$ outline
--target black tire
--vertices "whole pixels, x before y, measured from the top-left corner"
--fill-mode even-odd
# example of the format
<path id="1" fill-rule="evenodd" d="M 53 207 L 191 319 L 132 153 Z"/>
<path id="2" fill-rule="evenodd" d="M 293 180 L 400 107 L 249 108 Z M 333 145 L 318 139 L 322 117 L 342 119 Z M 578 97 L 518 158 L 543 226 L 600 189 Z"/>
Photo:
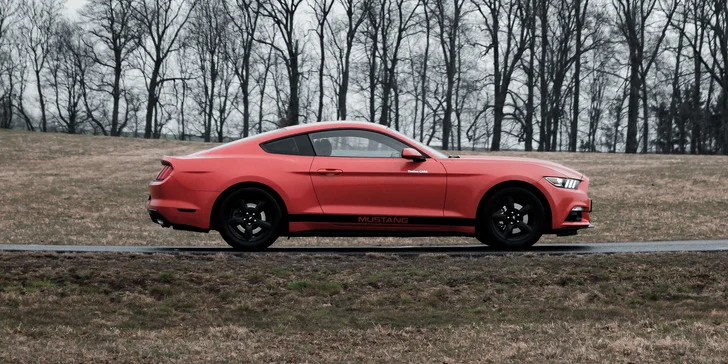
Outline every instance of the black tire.
<path id="1" fill-rule="evenodd" d="M 258 250 L 267 248 L 275 242 L 279 234 L 283 214 L 281 207 L 274 197 L 262 189 L 251 187 L 244 187 L 232 193 L 224 199 L 218 213 L 219 231 L 224 240 L 232 247 L 239 250 Z"/>
<path id="2" fill-rule="evenodd" d="M 546 221 L 546 216 L 543 205 L 538 197 L 528 190 L 516 187 L 502 189 L 494 194 L 483 206 L 478 218 L 477 239 L 487 245 L 502 249 L 524 249 L 532 246 L 542 237 Z"/>

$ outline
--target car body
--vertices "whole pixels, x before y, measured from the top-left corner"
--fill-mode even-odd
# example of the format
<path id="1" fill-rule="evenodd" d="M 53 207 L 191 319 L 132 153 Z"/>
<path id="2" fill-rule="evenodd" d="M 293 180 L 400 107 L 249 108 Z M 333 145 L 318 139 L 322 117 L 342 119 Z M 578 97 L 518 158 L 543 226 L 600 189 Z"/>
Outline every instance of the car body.
<path id="1" fill-rule="evenodd" d="M 577 230 L 590 227 L 591 201 L 587 194 L 589 179 L 582 174 L 561 165 L 541 160 L 496 156 L 447 156 L 384 126 L 362 122 L 323 122 L 284 128 L 239 140 L 186 156 L 162 158 L 164 169 L 149 186 L 150 197 L 146 206 L 153 221 L 165 227 L 202 232 L 218 229 L 229 244 L 240 249 L 257 249 L 267 247 L 280 236 L 472 236 L 492 246 L 519 248 L 530 246 L 543 234 L 573 235 Z M 266 231 L 266 238 L 253 236 Z"/>

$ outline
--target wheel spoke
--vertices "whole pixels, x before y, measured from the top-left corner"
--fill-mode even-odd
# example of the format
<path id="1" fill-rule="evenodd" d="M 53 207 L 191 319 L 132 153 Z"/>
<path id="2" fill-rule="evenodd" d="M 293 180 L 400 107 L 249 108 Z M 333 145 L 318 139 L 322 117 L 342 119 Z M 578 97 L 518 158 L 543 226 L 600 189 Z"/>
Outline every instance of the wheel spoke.
<path id="1" fill-rule="evenodd" d="M 518 211 L 522 214 L 525 214 L 529 212 L 533 209 L 533 206 L 531 205 L 527 205 L 523 207 Z"/>
<path id="2" fill-rule="evenodd" d="M 244 225 L 245 223 L 243 219 L 241 218 L 234 218 L 236 217 L 232 218 L 227 221 L 228 225 L 233 226 L 231 227 L 236 227 L 240 225 Z"/>
<path id="3" fill-rule="evenodd" d="M 242 212 L 243 211 L 247 211 L 248 207 L 246 201 L 242 199 L 240 200 L 239 201 L 239 206 Z"/>
<path id="4" fill-rule="evenodd" d="M 264 200 L 258 203 L 253 210 L 253 212 L 259 213 L 263 211 L 263 209 L 265 206 L 266 205 L 266 201 Z"/>
<path id="5" fill-rule="evenodd" d="M 515 225 L 511 224 L 509 224 L 504 232 L 505 239 L 506 238 L 510 238 L 514 229 Z"/>
<path id="6" fill-rule="evenodd" d="M 492 219 L 495 221 L 503 221 L 507 218 L 506 217 L 504 214 L 500 212 L 497 212 L 492 215 Z"/>
<path id="7" fill-rule="evenodd" d="M 245 230 L 244 235 L 246 240 L 251 240 L 253 236 L 252 232 L 253 228 L 252 224 L 246 224 L 245 226 Z"/>
<path id="8" fill-rule="evenodd" d="M 262 228 L 266 229 L 270 229 L 272 226 L 269 222 L 262 220 L 258 220 L 253 223 L 253 226 Z"/>
<path id="9" fill-rule="evenodd" d="M 516 226 L 523 232 L 527 233 L 531 233 L 532 232 L 532 228 L 525 223 L 523 222 L 518 222 Z"/>
<path id="10" fill-rule="evenodd" d="M 514 203 L 514 199 L 510 196 L 508 196 L 507 199 L 507 207 L 508 211 L 514 211 L 515 209 Z"/>

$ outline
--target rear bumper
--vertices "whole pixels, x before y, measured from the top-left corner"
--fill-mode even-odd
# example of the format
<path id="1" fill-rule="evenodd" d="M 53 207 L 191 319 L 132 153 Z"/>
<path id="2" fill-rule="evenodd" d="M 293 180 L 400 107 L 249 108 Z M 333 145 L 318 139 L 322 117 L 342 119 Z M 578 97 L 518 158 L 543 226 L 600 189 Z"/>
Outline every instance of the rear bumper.
<path id="1" fill-rule="evenodd" d="M 215 192 L 195 191 L 187 189 L 172 176 L 162 181 L 155 181 L 149 184 L 149 197 L 146 208 L 152 221 L 164 227 L 172 227 L 177 230 L 198 231 L 209 231 L 210 225 L 210 214 L 217 195 Z"/>
<path id="2" fill-rule="evenodd" d="M 148 209 L 149 216 L 154 223 L 156 223 L 165 228 L 171 227 L 175 230 L 189 231 L 196 232 L 201 232 L 205 233 L 209 232 L 209 229 L 198 228 L 198 227 L 187 225 L 177 224 L 173 224 L 168 220 L 159 212 L 153 209 Z"/>

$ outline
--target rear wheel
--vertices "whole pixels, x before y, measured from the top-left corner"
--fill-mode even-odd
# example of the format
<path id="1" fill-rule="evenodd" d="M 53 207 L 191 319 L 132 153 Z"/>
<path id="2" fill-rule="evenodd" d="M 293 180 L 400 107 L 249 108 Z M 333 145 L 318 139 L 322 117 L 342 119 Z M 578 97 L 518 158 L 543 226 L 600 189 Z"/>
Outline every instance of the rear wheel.
<path id="1" fill-rule="evenodd" d="M 479 215 L 478 240 L 492 247 L 508 249 L 523 249 L 534 245 L 542 236 L 545 224 L 546 215 L 542 204 L 538 197 L 531 192 L 522 188 L 513 187 L 503 189 L 495 193 L 485 205 Z"/>
<path id="2" fill-rule="evenodd" d="M 254 250 L 266 248 L 275 242 L 279 235 L 279 229 L 282 218 L 282 210 L 275 198 L 265 191 L 255 187 L 246 187 L 233 192 L 224 200 L 218 213 L 219 225 L 219 231 L 224 240 L 235 249 L 244 250 Z"/>

